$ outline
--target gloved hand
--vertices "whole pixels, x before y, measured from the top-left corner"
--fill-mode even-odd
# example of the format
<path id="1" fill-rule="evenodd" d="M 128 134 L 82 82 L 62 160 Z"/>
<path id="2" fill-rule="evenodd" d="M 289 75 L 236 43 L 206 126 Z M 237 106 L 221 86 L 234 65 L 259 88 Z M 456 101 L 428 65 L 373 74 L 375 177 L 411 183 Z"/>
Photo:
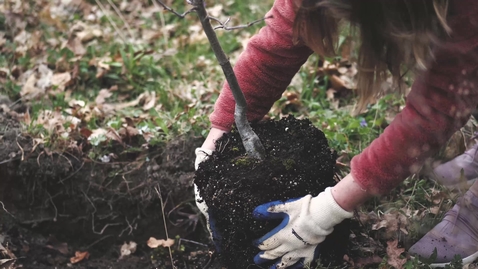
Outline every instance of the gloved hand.
<path id="1" fill-rule="evenodd" d="M 206 203 L 200 194 L 198 188 L 196 184 L 194 184 L 195 200 L 197 206 L 206 219 L 206 224 L 210 235 L 215 245 L 217 251 L 220 252 L 221 250 L 221 246 L 222 238 L 220 234 L 216 231 L 215 226 L 215 219 L 213 213 L 209 209 Z M 195 164 L 195 168 L 197 171 L 199 164 L 206 160 L 212 153 L 212 150 L 205 149 L 201 148 L 197 148 L 195 151 L 196 157 Z"/>
<path id="2" fill-rule="evenodd" d="M 196 184 L 194 184 L 195 199 L 197 207 L 198 207 L 201 212 L 206 218 L 206 219 L 209 223 L 209 217 L 207 212 L 208 208 L 205 202 L 200 195 L 199 192 L 198 188 Z M 200 148 L 196 148 L 195 152 L 196 156 L 195 163 L 195 170 L 197 170 L 199 166 L 199 164 L 206 160 L 212 153 L 212 150 Z"/>
<path id="3" fill-rule="evenodd" d="M 331 193 L 331 188 L 327 188 L 324 192 L 315 197 L 308 195 L 301 198 L 288 200 L 284 202 L 280 201 L 276 201 L 257 206 L 253 212 L 253 217 L 260 220 L 283 219 L 281 224 L 268 233 L 257 240 L 253 243 L 262 251 L 254 257 L 255 264 L 262 264 L 278 260 L 272 268 L 286 268 L 292 266 L 295 268 L 301 268 L 302 264 L 308 264 L 314 260 L 316 247 L 333 231 L 333 227 L 347 218 L 351 218 L 353 213 L 344 210 L 337 204 Z"/>

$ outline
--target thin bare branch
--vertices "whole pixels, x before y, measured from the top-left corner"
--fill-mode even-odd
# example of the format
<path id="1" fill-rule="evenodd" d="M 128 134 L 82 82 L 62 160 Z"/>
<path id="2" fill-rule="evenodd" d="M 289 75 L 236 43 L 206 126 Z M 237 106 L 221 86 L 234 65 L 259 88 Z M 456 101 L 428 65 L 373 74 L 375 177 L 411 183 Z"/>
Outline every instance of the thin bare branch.
<path id="1" fill-rule="evenodd" d="M 230 17 L 224 22 L 222 22 L 217 18 L 210 16 L 208 16 L 208 19 L 212 20 L 220 24 L 212 29 L 216 30 L 217 29 L 223 29 L 229 31 L 231 30 L 242 29 L 250 27 L 257 23 L 259 23 L 265 21 L 265 20 L 273 17 L 271 14 L 270 16 L 255 20 L 246 24 L 234 26 L 227 26 L 227 25 L 230 21 L 231 20 Z"/>
<path id="2" fill-rule="evenodd" d="M 209 245 L 205 244 L 195 241 L 182 238 L 179 238 L 178 245 L 179 248 L 181 246 L 181 242 L 183 241 L 185 242 L 194 244 L 205 247 L 209 247 L 207 246 Z"/>
<path id="3" fill-rule="evenodd" d="M 194 7 L 187 11 L 183 13 L 182 14 L 177 12 L 173 9 L 169 7 L 160 0 L 156 0 L 158 4 L 159 4 L 166 10 L 172 13 L 181 18 L 183 18 L 190 13 L 195 12 L 196 10 L 196 8 Z"/>

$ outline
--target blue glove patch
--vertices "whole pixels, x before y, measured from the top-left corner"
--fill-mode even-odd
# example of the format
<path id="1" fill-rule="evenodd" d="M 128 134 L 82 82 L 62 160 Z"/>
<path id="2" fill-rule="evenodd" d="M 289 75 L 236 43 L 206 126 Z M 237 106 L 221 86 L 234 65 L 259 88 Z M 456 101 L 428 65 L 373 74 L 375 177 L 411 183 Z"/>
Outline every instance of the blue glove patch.
<path id="1" fill-rule="evenodd" d="M 260 205 L 254 209 L 253 213 L 253 217 L 257 220 L 271 220 L 282 219 L 282 222 L 272 230 L 253 242 L 256 247 L 260 245 L 264 241 L 271 237 L 282 229 L 288 224 L 289 220 L 289 215 L 283 212 L 277 213 L 272 213 L 267 210 L 272 206 L 274 206 L 285 203 L 281 201 L 272 202 Z"/>
<path id="2" fill-rule="evenodd" d="M 217 253 L 221 253 L 222 245 L 222 237 L 216 228 L 216 221 L 214 215 L 215 215 L 214 211 L 209 208 L 208 210 L 209 220 L 210 229 L 211 231 L 213 240 Z"/>

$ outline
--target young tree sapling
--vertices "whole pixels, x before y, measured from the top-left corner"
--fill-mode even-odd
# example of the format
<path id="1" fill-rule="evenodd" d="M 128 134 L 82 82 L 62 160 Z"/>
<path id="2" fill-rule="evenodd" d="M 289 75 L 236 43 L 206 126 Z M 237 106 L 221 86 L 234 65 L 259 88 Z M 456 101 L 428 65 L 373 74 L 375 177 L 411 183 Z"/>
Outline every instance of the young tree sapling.
<path id="1" fill-rule="evenodd" d="M 265 156 L 265 150 L 258 136 L 252 129 L 247 119 L 247 105 L 246 100 L 238 82 L 232 67 L 228 58 L 224 52 L 221 46 L 213 28 L 210 22 L 211 19 L 219 22 L 219 20 L 209 16 L 205 8 L 205 4 L 204 0 L 187 0 L 188 3 L 194 7 L 182 14 L 178 13 L 163 3 L 159 0 L 157 0 L 160 5 L 167 10 L 182 18 L 188 14 L 193 12 L 197 13 L 205 33 L 224 74 L 232 92 L 236 103 L 234 115 L 235 123 L 245 149 L 248 156 L 260 160 L 264 160 Z M 228 28 L 225 24 L 221 24 L 221 26 L 216 28 L 231 29 L 238 29 L 239 27 Z M 251 25 L 256 22 L 262 20 L 258 20 L 245 26 L 246 27 Z"/>

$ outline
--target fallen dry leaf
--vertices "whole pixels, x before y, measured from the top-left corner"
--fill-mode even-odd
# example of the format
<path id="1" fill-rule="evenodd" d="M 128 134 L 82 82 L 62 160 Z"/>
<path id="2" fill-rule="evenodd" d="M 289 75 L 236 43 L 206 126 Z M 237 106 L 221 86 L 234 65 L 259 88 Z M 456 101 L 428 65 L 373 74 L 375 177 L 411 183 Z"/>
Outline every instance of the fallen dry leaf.
<path id="1" fill-rule="evenodd" d="M 86 251 L 82 252 L 80 251 L 76 251 L 75 254 L 75 256 L 70 258 L 70 262 L 73 264 L 77 263 L 85 259 L 88 259 L 90 254 Z"/>
<path id="2" fill-rule="evenodd" d="M 41 89 L 35 87 L 36 82 L 37 82 L 36 76 L 34 73 L 30 75 L 20 91 L 20 95 L 24 98 L 28 100 L 33 99 L 42 93 Z"/>
<path id="3" fill-rule="evenodd" d="M 98 94 L 98 95 L 95 100 L 95 101 L 97 105 L 101 105 L 105 103 L 105 99 L 106 99 L 112 96 L 112 93 L 107 89 L 102 89 Z"/>
<path id="4" fill-rule="evenodd" d="M 52 72 L 52 70 L 48 68 L 48 66 L 44 64 L 40 64 L 38 67 L 38 71 L 37 71 L 39 78 L 37 82 L 36 81 L 36 86 L 43 90 L 44 91 L 52 85 L 53 70 Z"/>
<path id="5" fill-rule="evenodd" d="M 399 230 L 405 234 L 408 234 L 407 228 L 408 224 L 408 218 L 404 214 L 398 213 L 388 213 L 381 215 L 380 220 L 380 221 L 373 224 L 372 226 L 372 230 L 378 230 L 384 228 L 386 229 L 387 237 L 387 238 L 391 238 L 397 234 L 395 233 Z"/>
<path id="6" fill-rule="evenodd" d="M 54 249 L 65 255 L 67 255 L 69 251 L 68 252 L 68 247 L 67 243 L 63 242 L 60 242 L 55 236 L 51 235 L 50 236 L 48 239 L 46 247 L 52 249 Z"/>
<path id="7" fill-rule="evenodd" d="M 405 250 L 404 248 L 398 248 L 398 241 L 396 238 L 395 240 L 389 241 L 387 243 L 387 247 L 386 251 L 388 256 L 388 261 L 387 259 L 388 264 L 394 267 L 395 268 L 400 269 L 404 267 L 402 266 L 406 263 L 407 259 L 399 257 Z"/>
<path id="8" fill-rule="evenodd" d="M 71 37 L 66 44 L 66 47 L 70 49 L 75 55 L 81 56 L 85 54 L 86 54 L 86 50 L 82 43 L 81 39 L 78 37 Z"/>
<path id="9" fill-rule="evenodd" d="M 16 257 L 12 251 L 10 249 L 6 248 L 0 243 L 0 252 L 3 256 L 7 256 L 11 259 L 16 259 Z"/>
<path id="10" fill-rule="evenodd" d="M 133 136 L 139 135 L 139 129 L 138 131 L 135 127 L 127 126 L 126 127 L 122 127 L 118 132 L 118 133 L 121 137 L 128 138 L 135 137 Z"/>
<path id="11" fill-rule="evenodd" d="M 144 101 L 143 109 L 144 111 L 148 111 L 155 106 L 156 102 L 156 94 L 155 92 L 151 92 L 145 96 Z"/>
<path id="12" fill-rule="evenodd" d="M 66 88 L 65 87 L 69 85 L 71 81 L 71 76 L 69 72 L 63 72 L 65 73 L 61 73 L 53 74 L 53 76 L 51 78 L 51 84 L 58 87 L 57 88 L 61 91 L 62 91 Z"/>
<path id="13" fill-rule="evenodd" d="M 137 245 L 137 243 L 131 241 L 128 243 L 125 242 L 121 247 L 120 252 L 121 254 L 120 259 L 125 256 L 128 256 L 132 254 L 136 251 Z"/>
<path id="14" fill-rule="evenodd" d="M 0 259 L 0 268 L 10 269 L 14 269 L 18 267 L 15 266 L 15 263 L 16 259 Z"/>
<path id="15" fill-rule="evenodd" d="M 168 238 L 167 240 L 159 239 L 159 240 L 153 237 L 150 237 L 148 241 L 147 240 L 147 245 L 151 248 L 157 248 L 161 246 L 164 247 L 170 247 L 173 245 L 174 245 L 175 240 L 174 239 L 170 239 Z"/>

